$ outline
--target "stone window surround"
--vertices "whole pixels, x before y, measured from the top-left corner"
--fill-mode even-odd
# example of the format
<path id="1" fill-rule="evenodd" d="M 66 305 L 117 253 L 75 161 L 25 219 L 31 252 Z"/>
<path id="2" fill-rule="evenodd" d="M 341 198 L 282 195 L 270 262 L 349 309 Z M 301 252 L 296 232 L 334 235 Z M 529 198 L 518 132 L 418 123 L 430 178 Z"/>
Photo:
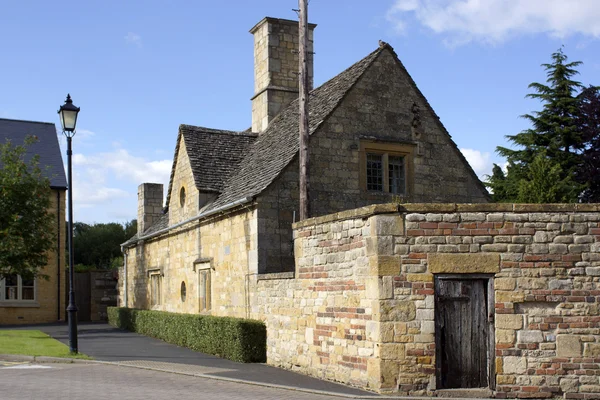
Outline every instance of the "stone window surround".
<path id="1" fill-rule="evenodd" d="M 19 298 L 22 297 L 22 279 L 20 275 L 17 275 L 18 279 L 18 283 L 17 292 L 19 299 L 13 300 L 6 300 L 6 294 L 5 279 L 0 279 L 0 307 L 41 307 L 37 299 L 37 279 L 34 279 L 33 294 L 34 292 L 34 299 L 30 300 L 23 300 Z"/>
<path id="2" fill-rule="evenodd" d="M 405 165 L 404 164 L 406 177 L 405 182 L 405 193 L 396 195 L 403 197 L 408 197 L 413 193 L 414 181 L 414 151 L 417 145 L 406 143 L 394 143 L 379 141 L 373 141 L 361 140 L 359 152 L 359 182 L 361 191 L 367 191 L 367 154 L 384 154 L 384 166 L 383 164 L 384 179 L 383 192 L 368 191 L 369 194 L 377 195 L 381 193 L 390 194 L 389 189 L 388 169 L 387 156 L 400 156 L 404 157 Z"/>
<path id="3" fill-rule="evenodd" d="M 204 257 L 194 261 L 193 266 L 193 271 L 198 273 L 198 299 L 199 313 L 204 314 L 210 314 L 212 306 L 212 275 L 211 271 L 214 270 L 213 259 Z M 204 292 L 204 296 L 200 295 Z"/>

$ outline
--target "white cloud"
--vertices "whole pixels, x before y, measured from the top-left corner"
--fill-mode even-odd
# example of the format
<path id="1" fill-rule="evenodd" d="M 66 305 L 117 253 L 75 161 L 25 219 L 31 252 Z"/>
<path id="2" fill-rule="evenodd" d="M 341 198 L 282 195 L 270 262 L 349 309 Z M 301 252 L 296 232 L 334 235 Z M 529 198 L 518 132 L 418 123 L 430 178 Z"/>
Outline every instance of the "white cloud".
<path id="1" fill-rule="evenodd" d="M 444 40 L 447 44 L 456 45 L 476 41 L 487 43 L 499 43 L 522 34 L 544 34 L 559 38 L 580 34 L 587 37 L 600 38 L 600 5 L 597 0 L 425 0 L 396 0 L 393 6 L 388 10 L 387 17 L 397 31 L 405 33 L 408 28 L 408 14 L 412 14 L 420 24 L 437 34 L 447 35 Z"/>
<path id="2" fill-rule="evenodd" d="M 486 175 L 491 174 L 492 166 L 491 157 L 489 152 L 482 152 L 478 150 L 465 148 L 461 148 L 460 150 L 471 166 L 477 175 L 482 178 Z"/>
<path id="3" fill-rule="evenodd" d="M 92 154 L 75 153 L 72 158 L 74 181 L 73 201 L 75 210 L 74 220 L 92 223 L 119 220 L 124 221 L 135 217 L 137 208 L 137 186 L 144 182 L 162 183 L 166 191 L 170 175 L 171 160 L 149 160 L 145 158 L 134 156 L 124 149 L 119 148 L 112 151 Z"/>
<path id="4" fill-rule="evenodd" d="M 126 43 L 134 45 L 138 47 L 142 47 L 142 39 L 140 35 L 132 32 L 128 32 L 126 36 L 124 38 L 126 42 Z"/>
<path id="5" fill-rule="evenodd" d="M 104 176 L 110 172 L 118 179 L 125 180 L 131 183 L 138 184 L 145 182 L 168 183 L 172 161 L 168 160 L 150 161 L 140 157 L 136 157 L 132 155 L 125 149 L 120 148 L 110 152 L 102 153 L 89 156 L 78 154 L 73 154 L 73 164 L 80 168 L 82 167 L 88 170 L 88 174 L 100 174 Z"/>

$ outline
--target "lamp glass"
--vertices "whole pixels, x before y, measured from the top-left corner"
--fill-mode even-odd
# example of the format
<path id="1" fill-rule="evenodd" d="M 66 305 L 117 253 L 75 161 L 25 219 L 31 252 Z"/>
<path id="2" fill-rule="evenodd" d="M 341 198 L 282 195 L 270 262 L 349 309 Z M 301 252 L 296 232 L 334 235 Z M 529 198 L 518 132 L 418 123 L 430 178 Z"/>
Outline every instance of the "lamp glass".
<path id="1" fill-rule="evenodd" d="M 69 132 L 73 132 L 75 129 L 78 111 L 79 110 L 68 110 L 62 109 L 60 112 L 60 117 L 63 130 Z"/>

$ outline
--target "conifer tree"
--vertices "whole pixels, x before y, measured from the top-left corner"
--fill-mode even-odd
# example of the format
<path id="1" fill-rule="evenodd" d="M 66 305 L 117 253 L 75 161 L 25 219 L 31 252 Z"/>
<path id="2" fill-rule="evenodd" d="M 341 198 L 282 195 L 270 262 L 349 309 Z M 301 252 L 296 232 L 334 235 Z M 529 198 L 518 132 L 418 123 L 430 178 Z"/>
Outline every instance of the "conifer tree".
<path id="1" fill-rule="evenodd" d="M 567 57 L 560 48 L 558 51 L 552 54 L 552 64 L 541 64 L 547 72 L 547 84 L 531 83 L 529 88 L 534 90 L 527 97 L 540 100 L 543 105 L 542 110 L 521 116 L 531 122 L 532 127 L 514 135 L 507 135 L 508 140 L 520 148 L 514 149 L 498 146 L 496 151 L 506 158 L 511 167 L 505 177 L 501 170 L 490 176 L 487 183 L 490 188 L 501 186 L 512 188 L 522 188 L 522 181 L 531 178 L 530 167 L 538 155 L 543 154 L 545 158 L 558 165 L 554 172 L 558 171 L 557 184 L 569 182 L 575 186 L 566 192 L 572 197 L 563 198 L 564 190 L 553 191 L 559 196 L 555 198 L 544 197 L 546 202 L 575 202 L 582 188 L 573 178 L 581 164 L 581 156 L 578 151 L 582 144 L 582 136 L 576 120 L 578 114 L 579 100 L 576 93 L 583 88 L 581 83 L 572 79 L 578 72 L 575 68 L 580 65 L 580 61 L 567 63 Z M 520 189 L 501 192 L 495 197 L 497 201 L 518 201 L 523 198 Z"/>

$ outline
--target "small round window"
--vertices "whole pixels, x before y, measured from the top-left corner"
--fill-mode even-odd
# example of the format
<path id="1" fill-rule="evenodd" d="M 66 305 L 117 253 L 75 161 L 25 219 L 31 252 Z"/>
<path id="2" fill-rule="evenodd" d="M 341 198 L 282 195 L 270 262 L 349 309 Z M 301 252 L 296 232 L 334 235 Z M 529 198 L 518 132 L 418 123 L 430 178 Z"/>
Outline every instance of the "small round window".
<path id="1" fill-rule="evenodd" d="M 184 302 L 185 302 L 186 296 L 186 285 L 184 281 L 182 281 L 181 286 L 180 292 L 181 294 L 181 301 Z"/>
<path id="2" fill-rule="evenodd" d="M 186 192 L 184 187 L 181 187 L 179 195 L 180 205 L 183 208 L 185 205 L 186 196 Z"/>

